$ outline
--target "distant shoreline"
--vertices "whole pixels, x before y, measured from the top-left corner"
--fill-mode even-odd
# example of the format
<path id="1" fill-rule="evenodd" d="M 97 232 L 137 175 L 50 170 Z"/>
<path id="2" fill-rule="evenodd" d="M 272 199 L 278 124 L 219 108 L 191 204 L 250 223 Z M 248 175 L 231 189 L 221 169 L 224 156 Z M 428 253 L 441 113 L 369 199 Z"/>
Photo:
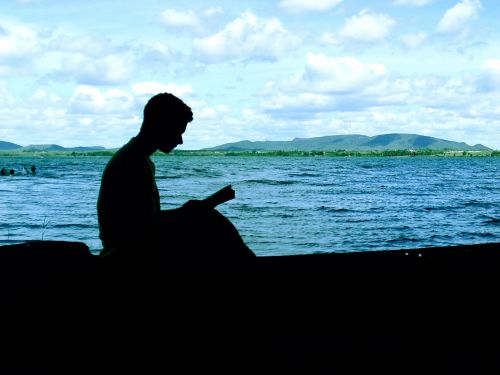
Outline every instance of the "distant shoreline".
<path id="1" fill-rule="evenodd" d="M 430 150 L 432 149 L 424 149 L 420 150 L 383 150 L 361 151 L 338 150 L 326 151 L 253 151 L 219 151 L 197 150 L 175 150 L 168 154 L 164 154 L 158 151 L 154 156 L 170 157 L 173 156 L 229 156 L 252 157 L 417 157 L 425 156 L 448 157 L 496 157 L 500 156 L 500 150 L 482 151 Z M 70 151 L 0 151 L 0 157 L 79 157 L 106 156 L 110 157 L 117 151 L 111 150 L 103 150 L 101 151 L 86 151 L 82 152 Z"/>

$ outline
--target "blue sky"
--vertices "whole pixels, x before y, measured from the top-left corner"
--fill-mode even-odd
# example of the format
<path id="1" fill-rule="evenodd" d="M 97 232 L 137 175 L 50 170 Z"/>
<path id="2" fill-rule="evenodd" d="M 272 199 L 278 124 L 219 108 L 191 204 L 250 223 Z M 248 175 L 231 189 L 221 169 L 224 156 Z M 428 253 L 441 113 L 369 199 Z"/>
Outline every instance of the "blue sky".
<path id="1" fill-rule="evenodd" d="M 500 149 L 500 37 L 497 31 L 500 7 L 497 0 L 266 0 L 244 1 L 89 0 L 81 1 L 53 0 L 0 0 L 0 139 L 21 144 L 57 143 L 64 146 L 95 145 L 117 148 L 138 132 L 142 119 L 142 109 L 148 98 L 159 92 L 173 92 L 193 108 L 194 118 L 184 137 L 183 149 L 196 149 L 241 140 L 290 140 L 294 138 L 344 134 L 374 135 L 395 132 L 421 134 Z"/>

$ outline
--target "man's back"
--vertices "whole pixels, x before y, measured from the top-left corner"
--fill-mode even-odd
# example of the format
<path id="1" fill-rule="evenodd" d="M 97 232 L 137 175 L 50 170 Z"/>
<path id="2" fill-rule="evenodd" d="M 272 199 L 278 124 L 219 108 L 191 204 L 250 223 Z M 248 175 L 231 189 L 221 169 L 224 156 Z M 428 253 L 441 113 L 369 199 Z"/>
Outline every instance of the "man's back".
<path id="1" fill-rule="evenodd" d="M 147 240 L 160 211 L 159 195 L 155 181 L 154 166 L 147 155 L 143 155 L 134 137 L 115 154 L 108 163 L 103 173 L 97 206 L 100 236 L 104 247 L 104 253 L 108 253 L 117 248 L 137 246 Z"/>

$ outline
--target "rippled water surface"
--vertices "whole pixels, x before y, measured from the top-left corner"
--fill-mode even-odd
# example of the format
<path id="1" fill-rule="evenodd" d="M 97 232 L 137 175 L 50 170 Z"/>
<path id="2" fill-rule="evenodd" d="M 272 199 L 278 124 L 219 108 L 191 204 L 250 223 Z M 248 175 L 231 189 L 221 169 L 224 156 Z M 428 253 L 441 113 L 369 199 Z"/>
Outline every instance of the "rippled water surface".
<path id="1" fill-rule="evenodd" d="M 192 198 L 203 198 L 227 184 L 232 184 L 237 198 L 220 206 L 219 210 L 232 220 L 249 246 L 259 255 L 278 255 L 321 252 L 364 251 L 492 242 L 500 242 L 500 158 L 449 158 L 427 157 L 404 158 L 266 157 L 220 157 L 169 156 L 154 158 L 157 168 L 157 180 L 163 208 L 173 208 Z M 96 205 L 101 173 L 109 157 L 60 157 L 16 158 L 0 157 L 0 168 L 6 166 L 20 172 L 23 166 L 37 165 L 37 175 L 20 174 L 0 177 L 0 245 L 29 240 L 71 240 L 85 242 L 93 252 L 98 252 L 101 246 L 98 236 Z"/>

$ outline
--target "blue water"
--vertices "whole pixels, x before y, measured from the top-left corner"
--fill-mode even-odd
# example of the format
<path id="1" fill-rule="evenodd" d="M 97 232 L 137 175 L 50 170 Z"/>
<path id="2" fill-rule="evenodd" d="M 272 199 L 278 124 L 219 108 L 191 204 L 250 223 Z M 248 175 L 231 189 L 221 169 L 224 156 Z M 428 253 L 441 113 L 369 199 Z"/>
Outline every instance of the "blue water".
<path id="1" fill-rule="evenodd" d="M 500 158 L 455 158 L 425 157 L 404 158 L 270 157 L 202 157 L 169 156 L 154 158 L 157 169 L 157 180 L 163 208 L 174 208 L 189 199 L 204 198 L 227 184 L 232 184 L 237 198 L 220 206 L 219 210 L 231 219 L 249 246 L 257 255 L 277 255 L 328 252 L 366 251 L 494 242 L 500 242 Z M 20 174 L 0 177 L 0 245 L 30 240 L 66 240 L 85 242 L 95 254 L 102 248 L 98 237 L 96 202 L 102 171 L 109 157 L 50 157 L 22 158 L 0 157 L 0 165 L 21 171 L 23 165 L 37 165 L 37 175 Z"/>

